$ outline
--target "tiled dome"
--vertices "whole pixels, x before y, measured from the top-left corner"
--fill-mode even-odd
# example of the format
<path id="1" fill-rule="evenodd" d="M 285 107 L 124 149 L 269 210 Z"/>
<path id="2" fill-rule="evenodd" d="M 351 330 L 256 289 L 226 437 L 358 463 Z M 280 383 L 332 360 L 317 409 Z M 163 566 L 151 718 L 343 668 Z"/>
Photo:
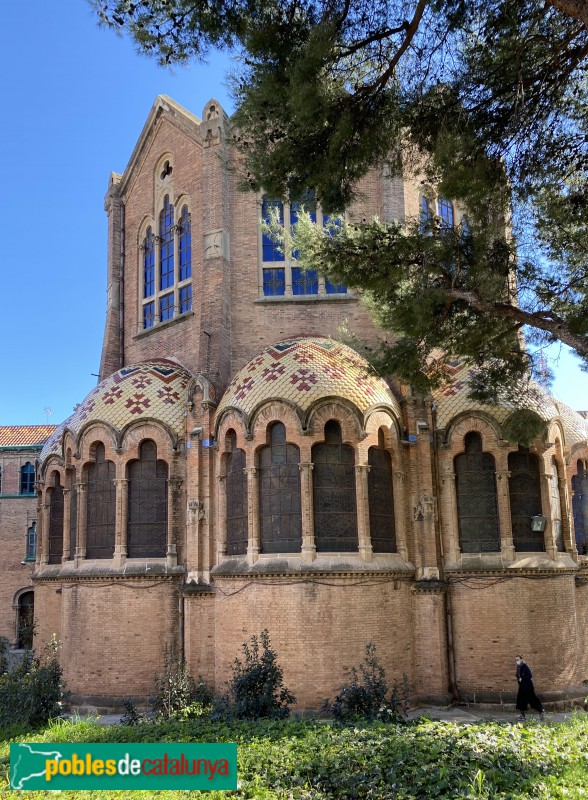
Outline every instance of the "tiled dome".
<path id="1" fill-rule="evenodd" d="M 77 434 L 89 421 L 99 421 L 107 423 L 119 431 L 131 422 L 143 419 L 154 419 L 165 424 L 177 435 L 183 434 L 185 423 L 185 391 L 192 377 L 183 367 L 171 361 L 160 359 L 125 367 L 99 383 L 75 409 L 73 415 L 60 425 L 46 443 L 40 455 L 41 464 L 50 454 L 61 453 L 62 437 L 66 428 Z"/>
<path id="2" fill-rule="evenodd" d="M 371 371 L 368 362 L 350 347 L 327 338 L 314 337 L 289 339 L 266 348 L 239 371 L 227 388 L 217 411 L 217 421 L 228 408 L 236 409 L 248 417 L 263 402 L 274 399 L 287 401 L 301 412 L 307 411 L 317 400 L 327 397 L 342 398 L 351 402 L 363 413 L 373 406 L 384 405 L 392 408 L 399 417 L 401 409 L 386 382 Z"/>

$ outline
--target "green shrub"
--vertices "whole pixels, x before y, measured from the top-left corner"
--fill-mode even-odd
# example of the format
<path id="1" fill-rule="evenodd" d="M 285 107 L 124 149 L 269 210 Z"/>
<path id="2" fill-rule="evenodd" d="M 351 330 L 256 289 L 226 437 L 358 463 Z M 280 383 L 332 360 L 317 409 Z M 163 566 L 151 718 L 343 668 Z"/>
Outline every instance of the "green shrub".
<path id="1" fill-rule="evenodd" d="M 284 685 L 282 668 L 278 664 L 276 652 L 271 648 L 269 634 L 266 628 L 259 637 L 253 635 L 249 643 L 243 643 L 244 660 L 236 658 L 233 667 L 233 674 L 228 684 L 228 697 L 216 707 L 216 716 L 228 715 L 238 719 L 257 719 L 266 717 L 281 718 L 288 717 L 290 710 L 288 706 L 296 702 L 296 698 Z"/>
<path id="2" fill-rule="evenodd" d="M 38 727 L 46 724 L 48 720 L 59 715 L 62 711 L 65 694 L 61 668 L 57 659 L 57 653 L 60 645 L 54 636 L 52 640 L 45 648 L 45 654 L 42 660 L 35 657 L 33 651 L 27 651 L 20 662 L 15 668 L 0 675 L 0 727 L 4 728 L 15 725 L 22 725 L 28 727 Z"/>
<path id="3" fill-rule="evenodd" d="M 189 719 L 205 715 L 212 710 L 213 694 L 200 676 L 197 683 L 189 673 L 185 662 L 174 658 L 170 649 L 166 647 L 164 654 L 164 670 L 155 677 L 155 693 L 150 699 L 150 704 L 157 718 L 162 719 L 170 718 Z M 129 720 L 137 717 L 136 721 L 140 721 L 140 717 L 134 708 L 130 709 L 125 705 L 126 713 L 123 718 L 127 724 L 136 724 Z"/>
<path id="4" fill-rule="evenodd" d="M 345 669 L 349 680 L 339 687 L 339 692 L 332 703 L 326 700 L 323 707 L 324 711 L 333 715 L 337 720 L 342 721 L 359 718 L 372 719 L 380 719 L 384 721 L 399 721 L 406 717 L 410 688 L 405 674 L 401 683 L 395 682 L 387 698 L 389 689 L 384 668 L 378 660 L 376 654 L 376 646 L 372 641 L 366 645 L 364 659 L 358 666 Z"/>
<path id="5" fill-rule="evenodd" d="M 8 668 L 8 654 L 9 644 L 8 640 L 4 637 L 0 637 L 0 676 L 7 672 Z"/>

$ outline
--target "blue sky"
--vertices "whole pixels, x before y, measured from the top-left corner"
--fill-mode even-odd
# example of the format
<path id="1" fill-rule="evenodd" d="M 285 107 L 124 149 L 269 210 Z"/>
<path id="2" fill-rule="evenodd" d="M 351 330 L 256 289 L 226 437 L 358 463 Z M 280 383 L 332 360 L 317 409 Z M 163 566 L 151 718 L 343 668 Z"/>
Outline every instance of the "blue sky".
<path id="1" fill-rule="evenodd" d="M 2 310 L 0 320 L 3 377 L 0 383 L 0 425 L 60 423 L 95 385 L 100 360 L 106 300 L 106 214 L 102 208 L 110 171 L 123 172 L 156 95 L 168 94 L 199 117 L 207 101 L 214 96 L 230 114 L 232 107 L 225 84 L 225 73 L 230 64 L 225 56 L 214 55 L 207 64 L 169 71 L 136 54 L 131 42 L 97 26 L 94 14 L 85 0 L 31 0 L 23 6 L 13 2 L 4 3 L 0 36 L 0 76 L 3 105 L 0 143 L 4 161 L 0 222 L 3 245 L 0 265 Z M 579 370 L 577 358 L 563 354 L 552 394 L 576 408 L 588 408 L 588 376 Z"/>

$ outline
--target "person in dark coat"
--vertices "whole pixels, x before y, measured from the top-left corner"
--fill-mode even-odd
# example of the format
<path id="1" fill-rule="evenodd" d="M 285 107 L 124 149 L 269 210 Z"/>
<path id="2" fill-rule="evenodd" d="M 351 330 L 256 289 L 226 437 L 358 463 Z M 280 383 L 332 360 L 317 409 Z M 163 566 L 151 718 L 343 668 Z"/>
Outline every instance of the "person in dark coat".
<path id="1" fill-rule="evenodd" d="M 531 670 L 524 660 L 522 655 L 516 656 L 516 675 L 519 687 L 517 696 L 516 707 L 520 714 L 517 721 L 526 721 L 526 712 L 529 705 L 539 713 L 540 719 L 544 719 L 544 710 L 541 702 L 535 692 Z"/>

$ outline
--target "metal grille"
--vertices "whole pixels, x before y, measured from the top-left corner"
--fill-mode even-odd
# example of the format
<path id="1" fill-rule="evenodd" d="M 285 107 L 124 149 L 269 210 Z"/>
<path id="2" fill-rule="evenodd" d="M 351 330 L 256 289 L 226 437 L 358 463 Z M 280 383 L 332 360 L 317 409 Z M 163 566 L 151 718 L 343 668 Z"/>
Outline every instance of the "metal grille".
<path id="1" fill-rule="evenodd" d="M 314 446 L 312 450 L 313 463 L 314 509 L 315 538 L 317 551 L 332 551 L 350 552 L 358 550 L 358 545 L 354 453 L 352 447 L 342 444 L 340 425 L 331 419 L 325 426 L 325 442 Z"/>
<path id="2" fill-rule="evenodd" d="M 370 467 L 368 478 L 369 513 L 371 541 L 373 552 L 396 552 L 395 526 L 394 511 L 391 456 L 386 450 L 379 447 L 370 447 L 368 453 L 368 463 Z"/>
<path id="3" fill-rule="evenodd" d="M 588 518 L 588 474 L 585 469 L 583 462 L 580 460 L 577 461 L 577 474 L 572 476 L 572 505 L 576 545 L 579 554 L 588 554 L 588 543 L 586 535 L 586 521 Z"/>
<path id="4" fill-rule="evenodd" d="M 478 433 L 470 433 L 465 436 L 465 452 L 455 458 L 456 489 L 458 521 L 461 551 L 465 553 L 500 551 L 500 544 L 494 459 L 491 454 L 482 452 L 482 439 Z"/>
<path id="5" fill-rule="evenodd" d="M 532 532 L 531 527 L 531 517 L 542 514 L 540 490 L 540 482 L 538 461 L 536 456 L 522 450 L 508 455 L 508 466 L 510 474 L 509 487 L 512 532 L 515 550 L 520 551 L 540 552 L 545 550 L 543 532 Z"/>
<path id="6" fill-rule="evenodd" d="M 75 471 L 72 471 L 71 475 L 70 490 L 70 526 L 69 533 L 70 551 L 69 558 L 72 559 L 75 557 L 77 545 L 77 492 Z"/>
<path id="7" fill-rule="evenodd" d="M 157 459 L 156 444 L 148 439 L 142 443 L 140 450 L 140 460 L 130 462 L 128 469 L 128 506 L 127 553 L 129 558 L 161 558 L 166 556 L 167 534 L 167 487 L 168 469 L 166 463 Z"/>
<path id="8" fill-rule="evenodd" d="M 227 555 L 241 555 L 247 553 L 248 539 L 247 477 L 245 472 L 246 460 L 245 452 L 240 449 L 234 448 L 227 459 L 226 486 L 227 514 Z"/>
<path id="9" fill-rule="evenodd" d="M 63 547 L 64 496 L 63 488 L 60 484 L 60 477 L 56 472 L 54 480 L 54 485 L 50 492 L 50 502 L 49 541 L 49 564 L 58 564 L 62 562 Z"/>
<path id="10" fill-rule="evenodd" d="M 260 468 L 260 515 L 261 553 L 297 552 L 301 550 L 302 537 L 301 524 L 301 498 L 300 494 L 299 447 L 286 443 L 286 431 L 283 424 L 279 423 L 272 426 L 270 434 L 270 444 L 261 450 L 259 462 Z"/>
<path id="11" fill-rule="evenodd" d="M 99 558 L 112 558 L 114 550 L 115 532 L 115 466 L 113 462 L 105 460 L 105 453 L 103 444 L 97 444 L 95 461 L 87 466 L 87 536 L 86 557 L 90 559 Z"/>

